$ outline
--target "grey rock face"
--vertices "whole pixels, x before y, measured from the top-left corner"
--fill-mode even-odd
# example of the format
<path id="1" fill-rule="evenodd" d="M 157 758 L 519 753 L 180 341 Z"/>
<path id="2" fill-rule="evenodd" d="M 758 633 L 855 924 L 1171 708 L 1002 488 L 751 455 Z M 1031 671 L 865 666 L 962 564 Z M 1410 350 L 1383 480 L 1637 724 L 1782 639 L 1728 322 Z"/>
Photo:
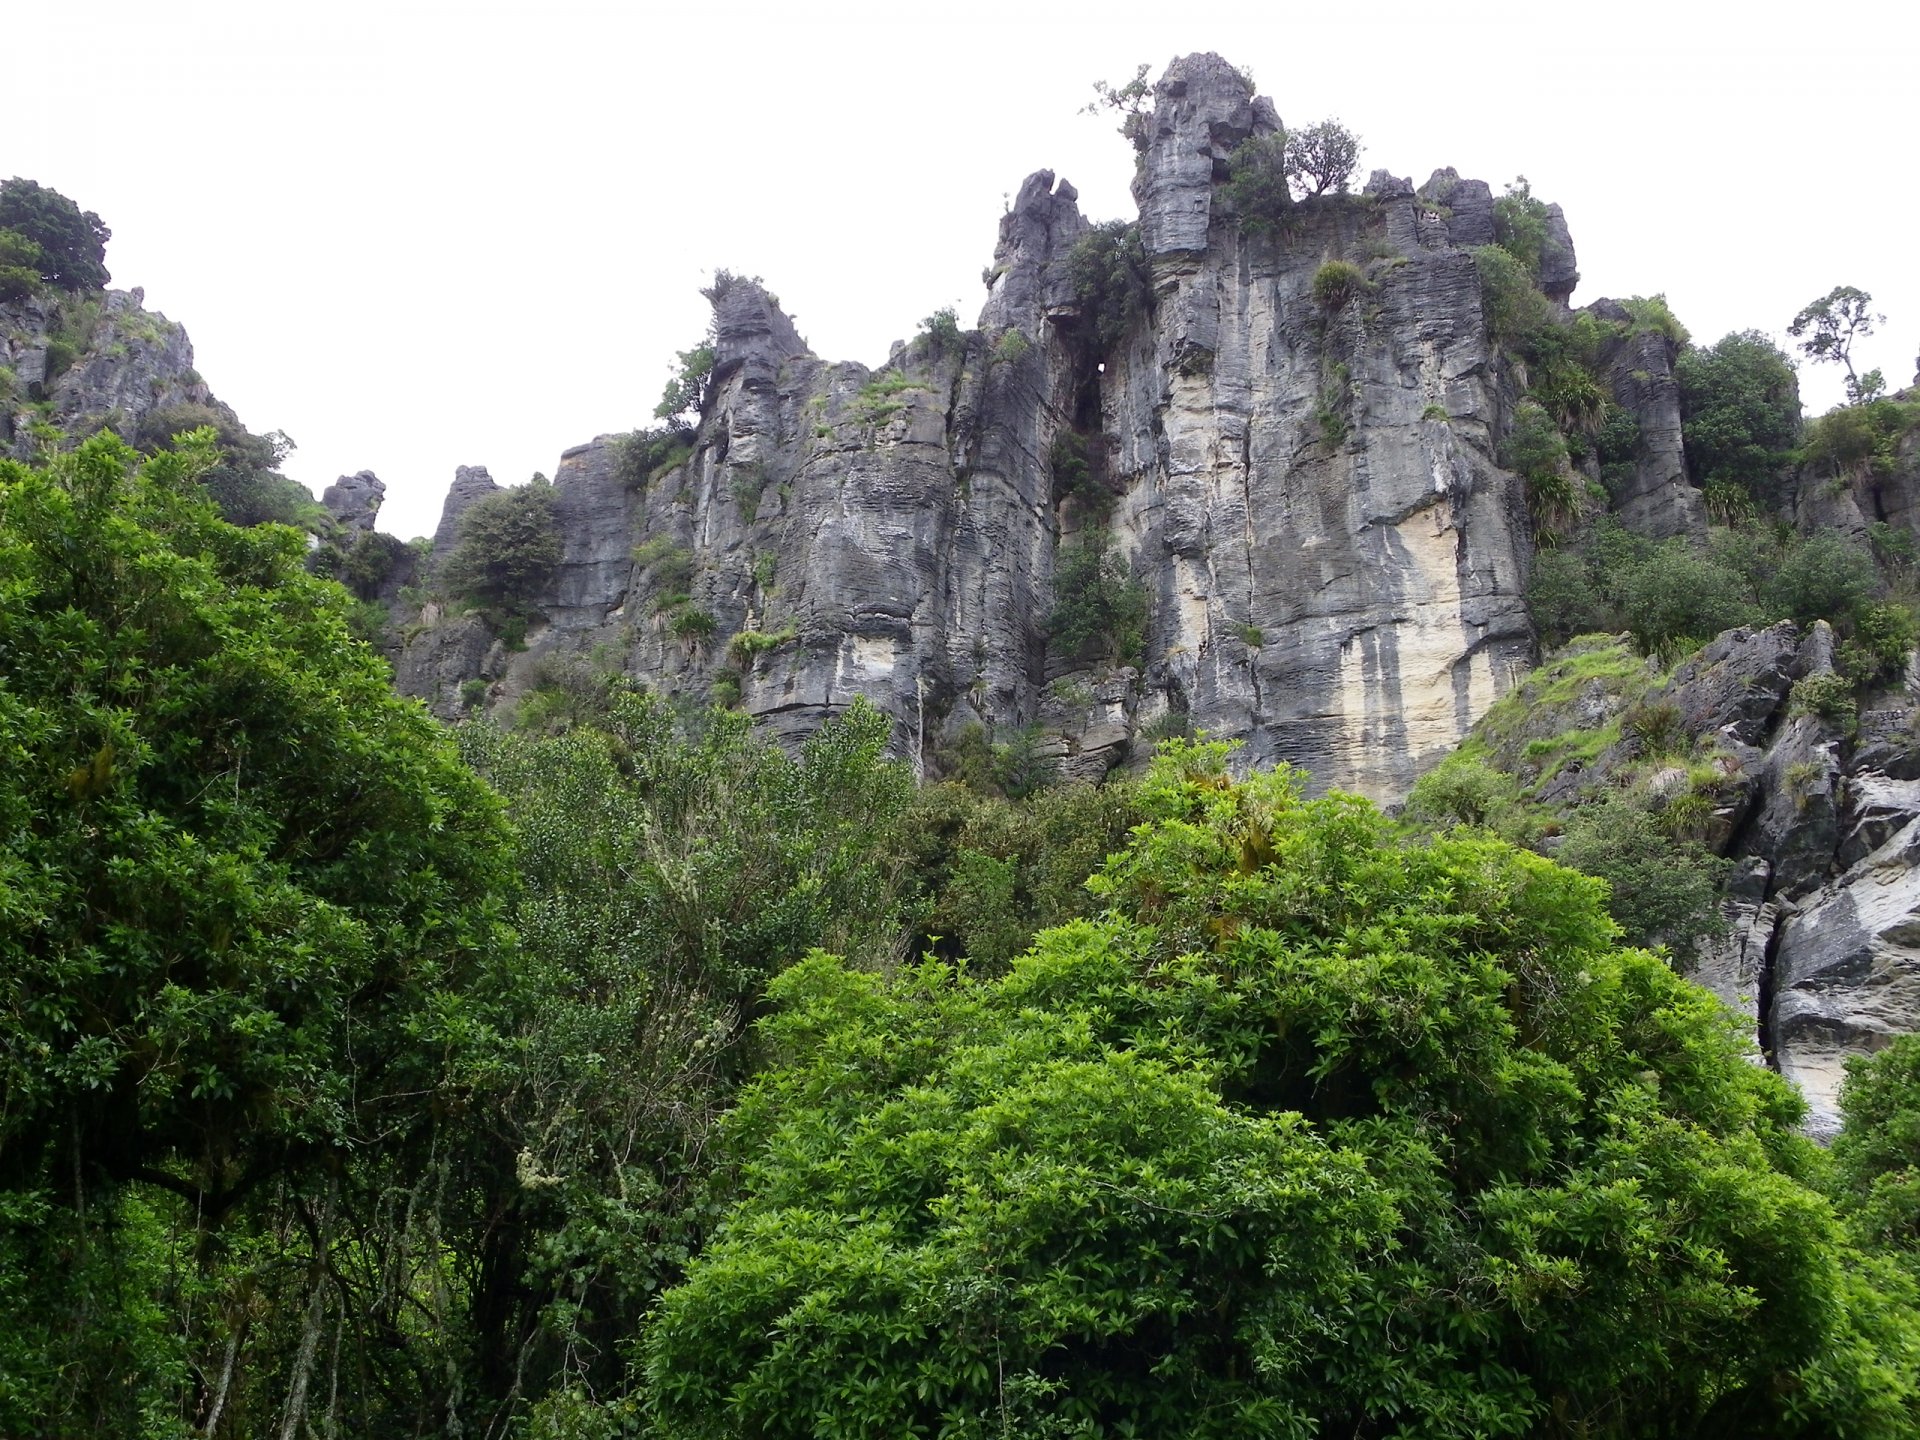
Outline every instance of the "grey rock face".
<path id="1" fill-rule="evenodd" d="M 1532 548 L 1520 483 L 1495 460 L 1515 395 L 1486 333 L 1476 263 L 1463 246 L 1491 239 L 1491 194 L 1481 182 L 1451 180 L 1453 219 L 1436 227 L 1409 183 L 1383 178 L 1369 197 L 1329 196 L 1300 205 L 1285 238 L 1248 235 L 1212 201 L 1237 145 L 1279 127 L 1272 109 L 1218 56 L 1176 60 L 1158 85 L 1136 187 L 1150 273 L 1126 335 L 1105 347 L 1070 278 L 1067 257 L 1087 229 L 1071 186 L 1045 170 L 1028 178 L 1001 223 L 980 329 L 943 348 L 922 336 L 879 371 L 816 359 L 763 288 L 734 278 L 715 298 L 715 366 L 689 458 L 629 489 L 609 437 L 568 453 L 554 477 L 564 556 L 526 653 L 511 660 L 502 694 L 528 683 L 549 657 L 599 655 L 653 684 L 698 695 L 716 684 L 779 735 L 801 735 L 862 695 L 895 718 L 897 747 L 937 773 L 940 746 L 972 722 L 1000 737 L 1038 723 L 1075 773 L 1091 774 L 1141 755 L 1140 728 L 1170 715 L 1244 744 L 1243 762 L 1303 764 L 1312 781 L 1397 800 L 1531 661 L 1532 637 L 1522 598 Z M 1091 662 L 1060 654 L 1047 635 L 1063 552 L 1098 531 L 1152 601 L 1142 654 Z M 1367 269 L 1367 291 L 1334 308 L 1313 298 L 1318 268 L 1342 256 Z M 403 684 L 450 713 L 461 678 L 438 659 L 402 665 Z M 435 543 L 444 554 L 459 510 L 492 482 L 463 470 Z M 1076 487 L 1055 474 L 1062 445 L 1085 453 L 1086 479 Z M 437 656 L 429 626 L 414 643 Z"/>
<path id="2" fill-rule="evenodd" d="M 454 481 L 443 504 L 442 514 L 433 536 L 433 553 L 436 559 L 444 557 L 457 541 L 459 517 L 476 501 L 501 489 L 484 466 L 461 466 L 456 468 Z"/>
<path id="3" fill-rule="evenodd" d="M 1672 366 L 1678 352 L 1670 340 L 1655 330 L 1630 330 L 1606 343 L 1601 356 L 1599 377 L 1616 402 L 1633 414 L 1640 427 L 1632 474 L 1612 498 L 1621 523 L 1635 532 L 1658 540 L 1681 535 L 1703 539 L 1706 529 L 1705 509 L 1699 492 L 1688 482 L 1683 451 L 1679 392 Z M 1616 301 L 1603 299 L 1585 308 L 1600 319 L 1631 327 L 1634 317 Z"/>
<path id="4" fill-rule="evenodd" d="M 1204 252 L 1210 241 L 1214 185 L 1227 177 L 1227 163 L 1234 149 L 1256 133 L 1270 133 L 1279 127 L 1270 105 L 1256 110 L 1254 92 L 1244 77 L 1217 54 L 1198 54 L 1173 60 L 1155 86 L 1155 105 L 1146 128 L 1147 145 L 1133 186 L 1147 252 L 1152 258 Z"/>
<path id="5" fill-rule="evenodd" d="M 321 503 L 348 537 L 374 531 L 378 512 L 384 499 L 386 485 L 371 471 L 362 471 L 350 476 L 341 476 L 322 493 Z"/>
<path id="6" fill-rule="evenodd" d="M 12 384 L 0 389 L 0 445 L 17 458 L 29 458 L 34 447 L 27 425 L 39 417 L 25 408 L 30 401 L 46 401 L 51 408 L 45 419 L 70 435 L 85 435 L 104 426 L 130 437 L 149 413 L 184 404 L 219 405 L 193 367 L 193 349 L 184 328 L 144 307 L 144 292 L 138 288 L 56 300 L 42 295 L 0 307 L 0 365 L 13 372 Z M 60 335 L 75 351 L 71 364 L 50 376 L 49 358 Z"/>

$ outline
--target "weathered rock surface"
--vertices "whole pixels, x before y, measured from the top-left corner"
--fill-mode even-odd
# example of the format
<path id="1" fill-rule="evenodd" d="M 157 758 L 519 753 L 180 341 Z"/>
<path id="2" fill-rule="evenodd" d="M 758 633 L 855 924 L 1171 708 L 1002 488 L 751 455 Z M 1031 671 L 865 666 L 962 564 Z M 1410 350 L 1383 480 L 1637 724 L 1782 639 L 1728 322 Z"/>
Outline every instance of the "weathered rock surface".
<path id="1" fill-rule="evenodd" d="M 1218 56 L 1175 60 L 1157 85 L 1136 183 L 1145 269 L 1125 333 L 1110 345 L 1074 288 L 1066 258 L 1087 230 L 1072 187 L 1046 171 L 1030 176 L 1003 218 L 979 329 L 943 346 L 922 336 L 879 371 L 817 359 L 761 286 L 736 279 L 715 294 L 714 367 L 689 458 L 652 477 L 627 476 L 612 436 L 568 452 L 554 477 L 564 555 L 507 694 L 555 657 L 593 655 L 650 683 L 697 694 L 716 684 L 778 733 L 799 735 L 862 695 L 895 717 L 897 746 L 937 773 L 942 746 L 973 722 L 1000 736 L 1039 723 L 1080 772 L 1136 758 L 1142 727 L 1177 720 L 1245 743 L 1245 763 L 1297 762 L 1314 782 L 1396 800 L 1532 660 L 1533 639 L 1522 598 L 1532 550 L 1520 483 L 1496 461 L 1516 392 L 1487 333 L 1473 248 L 1494 238 L 1490 188 L 1443 171 L 1417 196 L 1410 182 L 1378 175 L 1366 194 L 1302 202 L 1279 239 L 1244 231 L 1220 188 L 1239 144 L 1279 129 L 1278 115 Z M 1061 554 L 1095 532 L 1126 562 L 1152 601 L 1141 652 L 1088 661 L 1048 643 Z M 463 680 L 427 626 L 402 683 L 454 715 Z M 1368 290 L 1336 308 L 1314 299 L 1314 275 L 1334 257 L 1365 267 Z M 463 470 L 435 545 L 444 554 L 458 510 L 480 485 Z M 1555 220 L 1556 284 L 1572 285 L 1572 246 Z M 1085 454 L 1087 484 L 1057 474 L 1062 445 Z M 1056 704 L 1061 683 L 1114 697 L 1090 706 Z"/>
<path id="2" fill-rule="evenodd" d="M 0 448 L 18 458 L 30 458 L 37 444 L 32 427 L 39 422 L 72 436 L 83 436 L 107 426 L 130 438 L 150 413 L 186 404 L 219 407 L 193 366 L 193 348 L 182 326 L 144 308 L 144 292 L 139 288 L 80 296 L 45 294 L 0 306 L 0 372 L 0 408 Z M 43 401 L 44 412 L 29 407 Z"/>
<path id="3" fill-rule="evenodd" d="M 341 476 L 322 493 L 321 503 L 347 537 L 374 532 L 377 516 L 385 497 L 386 485 L 371 471 L 362 471 L 350 476 Z"/>

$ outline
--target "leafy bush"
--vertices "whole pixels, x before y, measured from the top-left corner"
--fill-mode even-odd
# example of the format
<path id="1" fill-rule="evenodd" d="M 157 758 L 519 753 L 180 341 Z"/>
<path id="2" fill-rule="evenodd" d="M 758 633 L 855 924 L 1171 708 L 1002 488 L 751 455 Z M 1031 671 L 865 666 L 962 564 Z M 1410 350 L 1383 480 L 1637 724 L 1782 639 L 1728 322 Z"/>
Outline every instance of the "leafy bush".
<path id="1" fill-rule="evenodd" d="M 1610 882 L 1607 909 L 1632 944 L 1666 944 L 1679 956 L 1688 957 L 1700 940 L 1725 931 L 1719 908 L 1719 885 L 1730 864 L 1702 846 L 1674 839 L 1642 805 L 1627 797 L 1613 793 L 1575 810 L 1567 820 L 1564 839 L 1555 856 L 1561 863 Z"/>
<path id="2" fill-rule="evenodd" d="M 1621 302 L 1632 318 L 1632 333 L 1654 332 L 1661 334 L 1677 350 L 1686 347 L 1690 338 L 1686 329 L 1673 314 L 1663 293 L 1648 297 L 1628 297 Z"/>
<path id="3" fill-rule="evenodd" d="M 1145 587 L 1132 578 L 1123 561 L 1109 552 L 1105 532 L 1086 533 L 1075 545 L 1062 550 L 1055 580 L 1055 604 L 1046 621 L 1047 633 L 1063 654 L 1076 659 L 1108 659 L 1124 664 L 1137 661 L 1144 643 L 1148 601 Z"/>
<path id="4" fill-rule="evenodd" d="M 1680 396 L 1685 457 L 1696 484 L 1704 486 L 1715 481 L 1737 484 L 1760 505 L 1776 501 L 1780 477 L 1798 437 L 1800 408 L 1796 379 L 1786 356 L 1760 331 L 1729 333 L 1710 348 L 1684 350 L 1674 364 Z"/>
<path id="5" fill-rule="evenodd" d="M 727 648 L 729 662 L 742 671 L 750 670 L 759 656 L 794 640 L 798 633 L 796 624 L 790 621 L 778 631 L 744 630 L 732 635 Z"/>
<path id="6" fill-rule="evenodd" d="M 37 271 L 29 267 L 6 265 L 0 265 L 0 304 L 10 304 L 26 299 L 38 291 L 41 281 Z"/>
<path id="7" fill-rule="evenodd" d="M 714 631 L 716 624 L 715 617 L 709 612 L 694 606 L 688 605 L 679 608 L 674 615 L 670 625 L 671 633 L 678 639 L 696 643 L 709 637 Z"/>
<path id="8" fill-rule="evenodd" d="M 1367 287 L 1364 271 L 1350 262 L 1336 259 L 1323 263 L 1316 272 L 1312 284 L 1312 291 L 1315 301 L 1327 310 L 1339 310 Z"/>
<path id="9" fill-rule="evenodd" d="M 1284 229 L 1293 205 L 1286 155 L 1287 140 L 1284 134 L 1253 135 L 1236 148 L 1229 159 L 1229 176 L 1223 192 L 1244 230 L 1254 234 L 1275 232 Z"/>
<path id="10" fill-rule="evenodd" d="M 1676 537 L 1609 577 L 1624 620 L 1642 653 L 1673 656 L 1698 646 L 1723 630 L 1760 618 L 1741 575 Z"/>
<path id="11" fill-rule="evenodd" d="M 1607 628 L 1613 618 L 1599 589 L 1591 582 L 1585 558 L 1564 549 L 1546 549 L 1535 556 L 1527 597 L 1528 610 L 1544 646 L 1556 647 L 1576 635 Z"/>
<path id="12" fill-rule="evenodd" d="M 1854 686 L 1845 676 L 1831 672 L 1805 676 L 1794 683 L 1791 695 L 1791 713 L 1817 716 L 1848 730 L 1853 727 L 1858 714 Z"/>
<path id="13" fill-rule="evenodd" d="M 613 442 L 615 474 L 628 489 L 641 489 L 660 475 L 684 463 L 693 454 L 695 431 L 683 424 L 670 424 L 665 426 L 642 429 L 617 437 Z"/>
<path id="14" fill-rule="evenodd" d="M 1455 752 L 1420 778 L 1410 791 L 1404 813 L 1405 819 L 1419 829 L 1443 829 L 1459 826 L 1479 828 L 1519 843 L 1527 838 L 1532 828 L 1521 799 L 1517 780 L 1479 759 Z"/>
<path id="15" fill-rule="evenodd" d="M 695 573 L 695 557 L 690 549 L 679 544 L 672 536 L 663 534 L 652 537 L 634 548 L 632 558 L 636 567 L 646 572 L 650 583 L 663 593 L 684 592 Z"/>
<path id="16" fill-rule="evenodd" d="M 1539 276 L 1548 239 L 1548 210 L 1545 203 L 1533 197 L 1527 177 L 1519 176 L 1493 204 L 1496 243 L 1522 264 L 1533 278 Z"/>
<path id="17" fill-rule="evenodd" d="M 447 594 L 477 606 L 494 625 L 510 618 L 524 620 L 532 614 L 562 555 L 551 485 L 539 480 L 524 486 L 497 491 L 473 503 L 459 518 L 456 543 L 439 570 L 438 580 Z"/>
<path id="18" fill-rule="evenodd" d="M 1788 549 L 1777 562 L 1763 595 L 1770 612 L 1804 625 L 1823 618 L 1838 625 L 1849 625 L 1854 614 L 1871 600 L 1879 580 L 1870 551 L 1846 537 L 1830 531 L 1819 533 Z"/>
<path id="19" fill-rule="evenodd" d="M 921 334 L 935 351 L 944 353 L 952 350 L 960 344 L 963 334 L 955 309 L 950 305 L 937 310 L 921 322 Z"/>
<path id="20" fill-rule="evenodd" d="M 1473 253 L 1481 281 L 1483 309 L 1490 337 L 1497 343 L 1511 347 L 1518 346 L 1553 323 L 1552 305 L 1536 286 L 1524 264 L 1498 245 L 1476 247 Z"/>
<path id="21" fill-rule="evenodd" d="M 1117 496 L 1094 475 L 1086 437 L 1077 431 L 1062 430 L 1057 432 L 1050 446 L 1048 455 L 1052 494 L 1056 502 L 1071 499 L 1084 514 L 1103 522 L 1113 510 Z"/>
<path id="22" fill-rule="evenodd" d="M 1152 277 L 1137 223 L 1114 221 L 1094 226 L 1076 242 L 1067 259 L 1067 273 L 1087 332 L 1098 351 L 1109 351 L 1151 307 Z"/>
<path id="23" fill-rule="evenodd" d="M 669 427 L 686 428 L 690 419 L 698 416 L 704 405 L 707 383 L 718 357 L 710 339 L 688 351 L 678 353 L 678 368 L 668 383 L 654 412 L 655 418 L 669 422 Z"/>
<path id="24" fill-rule="evenodd" d="M 1897 1036 L 1878 1054 L 1850 1057 L 1838 1100 L 1844 1123 L 1832 1149 L 1840 1206 L 1871 1241 L 1896 1253 L 1911 1270 L 1920 1270 L 1920 1035 Z"/>
<path id="25" fill-rule="evenodd" d="M 1645 952 L 1614 949 L 1596 883 L 1491 840 L 1464 836 L 1406 847 L 1362 801 L 1301 801 L 1285 775 L 1228 782 L 1216 748 L 1174 745 L 1158 757 L 1140 793 L 1147 820 L 1090 882 L 1108 913 L 1042 934 L 1005 977 L 981 983 L 937 961 L 874 977 L 818 954 L 776 979 L 763 1035 L 773 1067 L 745 1092 L 724 1138 L 741 1180 L 719 1236 L 661 1301 L 641 1342 L 661 1440 L 714 1434 L 714 1417 L 755 1436 L 935 1434 L 954 1417 L 982 1417 L 967 1433 L 1402 1435 L 1549 1434 L 1569 1415 L 1591 1434 L 1905 1434 L 1911 1427 L 1911 1309 L 1850 1280 L 1869 1263 L 1807 1179 L 1819 1172 L 1788 1086 L 1756 1065 L 1719 1004 Z"/>
<path id="26" fill-rule="evenodd" d="M 992 363 L 1010 366 L 1017 365 L 1032 348 L 1032 343 L 1024 333 L 1016 328 L 1009 328 L 997 338 L 991 354 Z"/>

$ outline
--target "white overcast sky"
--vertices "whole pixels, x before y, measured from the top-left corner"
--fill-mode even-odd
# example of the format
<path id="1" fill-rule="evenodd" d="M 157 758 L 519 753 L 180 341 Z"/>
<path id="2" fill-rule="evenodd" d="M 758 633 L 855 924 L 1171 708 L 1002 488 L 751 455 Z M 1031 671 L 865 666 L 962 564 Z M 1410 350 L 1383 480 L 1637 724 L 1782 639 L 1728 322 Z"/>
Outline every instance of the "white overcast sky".
<path id="1" fill-rule="evenodd" d="M 1871 290 L 1889 322 L 1861 354 L 1897 387 L 1910 381 L 1920 340 L 1920 207 L 1913 159 L 1920 25 L 1908 3 L 1515 4 L 1043 3 L 789 5 L 385 0 L 11 0 L 0 174 L 35 177 L 104 217 L 115 285 L 145 287 L 148 303 L 189 328 L 201 373 L 254 431 L 284 429 L 299 444 L 288 471 L 317 490 L 340 473 L 372 468 L 389 484 L 382 526 L 404 536 L 430 531 L 456 464 L 484 464 L 505 484 L 552 470 L 564 447 L 647 422 L 675 351 L 697 343 L 707 320 L 697 289 L 716 265 L 764 276 L 821 356 L 875 363 L 943 303 L 974 319 L 1004 197 L 1042 166 L 1073 180 L 1092 219 L 1131 215 L 1131 151 L 1107 121 L 1078 114 L 1094 81 L 1209 48 L 1250 71 L 1288 123 L 1336 115 L 1364 138 L 1363 165 L 1421 179 L 1444 164 L 1496 186 L 1520 173 L 1567 210 L 1584 278 L 1574 300 L 1661 291 L 1700 340 L 1749 327 L 1780 333 L 1799 307 L 1841 282 Z M 1837 402 L 1838 379 L 1802 368 L 1810 410 Z"/>

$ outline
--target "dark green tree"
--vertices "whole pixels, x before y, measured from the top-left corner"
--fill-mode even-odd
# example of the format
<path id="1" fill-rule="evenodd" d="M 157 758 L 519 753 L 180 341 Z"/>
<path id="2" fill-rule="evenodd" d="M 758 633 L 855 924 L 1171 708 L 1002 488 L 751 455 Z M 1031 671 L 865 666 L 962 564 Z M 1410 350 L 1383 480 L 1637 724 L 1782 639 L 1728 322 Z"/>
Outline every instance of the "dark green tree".
<path id="1" fill-rule="evenodd" d="M 0 1281 L 13 1353 L 0 1363 L 0 1433 L 177 1435 L 180 1421 L 239 1404 L 218 1360 L 285 1286 L 293 1320 L 324 1301 L 323 1271 L 288 1262 L 314 1236 L 352 1242 L 355 1175 L 374 1156 L 399 1154 L 431 1127 L 432 1108 L 415 1098 L 438 1090 L 458 993 L 480 972 L 498 936 L 489 896 L 505 883 L 506 838 L 498 806 L 420 707 L 393 695 L 384 665 L 349 635 L 345 592 L 306 573 L 304 536 L 284 527 L 237 528 L 222 521 L 194 481 L 214 459 L 208 435 L 146 459 L 105 433 L 38 470 L 0 460 L 0 1095 Z M 278 1251 L 253 1270 L 261 1209 L 280 1208 Z"/>
<path id="2" fill-rule="evenodd" d="M 537 597 L 561 558 L 560 538 L 554 515 L 554 497 L 551 483 L 537 479 L 529 484 L 492 493 L 473 503 L 459 518 L 456 543 L 439 572 L 439 583 L 447 593 L 474 604 L 496 624 L 532 615 Z"/>
<path id="3" fill-rule="evenodd" d="M 10 231 L 39 249 L 35 263 L 41 276 L 60 288 L 75 291 L 103 288 L 111 278 L 104 264 L 105 247 L 112 234 L 96 213 L 84 211 L 64 196 L 29 179 L 16 177 L 0 183 L 0 234 Z"/>
<path id="4" fill-rule="evenodd" d="M 1755 503 L 1766 507 L 1776 500 L 1779 480 L 1798 438 L 1800 405 L 1796 379 L 1787 357 L 1760 331 L 1730 333 L 1710 348 L 1683 350 L 1674 367 L 1681 401 L 1685 456 L 1694 482 L 1703 487 L 1718 481 L 1740 486 Z"/>

